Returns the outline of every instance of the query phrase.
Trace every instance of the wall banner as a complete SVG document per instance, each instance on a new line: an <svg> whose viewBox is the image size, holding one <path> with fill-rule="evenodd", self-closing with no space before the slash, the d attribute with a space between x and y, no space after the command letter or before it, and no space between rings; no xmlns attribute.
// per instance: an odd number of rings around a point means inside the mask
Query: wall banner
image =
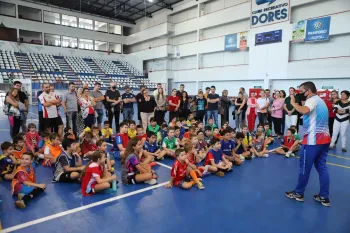
<svg viewBox="0 0 350 233"><path fill-rule="evenodd" d="M275 43L282 42L282 30L277 30L275 31L265 32L256 34L255 37L255 45L261 45Z"/></svg>
<svg viewBox="0 0 350 233"><path fill-rule="evenodd" d="M304 42L305 40L306 28L307 20L302 20L293 25L293 30L292 41L293 43L300 42Z"/></svg>
<svg viewBox="0 0 350 233"><path fill-rule="evenodd" d="M251 15L250 20L251 28L254 28L282 22L289 21L290 17L290 0L251 0Z"/></svg>
<svg viewBox="0 0 350 233"><path fill-rule="evenodd" d="M247 48L247 42L248 36L248 32L240 32L239 35L239 49L242 50L246 50Z"/></svg>
<svg viewBox="0 0 350 233"><path fill-rule="evenodd" d="M307 42L324 41L329 40L330 21L331 17L329 16L327 17L312 19L307 21L306 32L305 41Z"/></svg>
<svg viewBox="0 0 350 233"><path fill-rule="evenodd" d="M238 40L238 35L237 33L233 33L235 34L225 35L225 41L224 50L227 51L237 51L239 49Z"/></svg>

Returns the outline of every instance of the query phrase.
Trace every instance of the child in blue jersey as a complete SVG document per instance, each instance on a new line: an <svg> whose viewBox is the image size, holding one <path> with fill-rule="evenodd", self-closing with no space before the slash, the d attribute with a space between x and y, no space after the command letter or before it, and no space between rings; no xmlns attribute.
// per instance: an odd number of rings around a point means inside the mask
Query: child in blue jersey
<svg viewBox="0 0 350 233"><path fill-rule="evenodd" d="M186 129L184 128L182 123L181 120L177 120L176 124L177 128L178 126L180 131L179 134L179 139L182 140L182 138L183 138L186 131Z"/></svg>
<svg viewBox="0 0 350 233"><path fill-rule="evenodd" d="M119 158L117 159L123 158L124 155L125 157L125 150L129 140L128 133L128 126L126 122L122 122L119 126L119 132L116 136L113 143L113 148L114 158ZM112 156L111 159L113 159Z"/></svg>
<svg viewBox="0 0 350 233"><path fill-rule="evenodd" d="M164 157L166 153L165 151L161 151L159 146L157 143L157 138L155 133L150 131L147 135L148 137L148 141L145 142L143 148L146 153L151 156L154 156L154 159L159 161L160 160L164 160Z"/></svg>
<svg viewBox="0 0 350 233"><path fill-rule="evenodd" d="M241 160L250 160L251 158L251 154L248 149L246 145L245 145L243 141L245 137L245 135L241 132L237 132L236 135L236 146L233 152L239 156Z"/></svg>
<svg viewBox="0 0 350 233"><path fill-rule="evenodd" d="M212 147L213 148L209 150L207 155L206 160L203 166L209 169L207 170L212 173L216 173L217 176L222 177L224 176L224 172L227 172L232 170L232 163L226 159L225 155L221 149L221 144L219 139L217 138L212 138L211 143ZM209 168L205 166L210 165Z"/></svg>
<svg viewBox="0 0 350 233"><path fill-rule="evenodd" d="M242 160L236 155L234 150L236 147L235 141L231 140L231 132L227 129L226 129L222 131L222 140L220 141L221 147L221 149L225 155L226 159L231 162L235 165L239 165L238 166L242 164Z"/></svg>
<svg viewBox="0 0 350 233"><path fill-rule="evenodd" d="M157 143L160 145L162 145L164 138L167 137L167 131L168 127L167 124L162 124L160 131L157 134Z"/></svg>

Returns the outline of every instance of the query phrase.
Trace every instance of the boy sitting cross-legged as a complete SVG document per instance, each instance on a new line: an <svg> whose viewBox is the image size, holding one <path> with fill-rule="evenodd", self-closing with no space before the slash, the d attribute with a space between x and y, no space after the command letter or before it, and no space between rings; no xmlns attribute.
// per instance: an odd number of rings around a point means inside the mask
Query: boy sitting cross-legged
<svg viewBox="0 0 350 233"><path fill-rule="evenodd" d="M261 157L269 157L268 152L266 149L266 145L265 136L263 132L256 132L255 136L255 140L253 140L252 147L250 150L251 154L252 152L252 157L256 157L254 156Z"/></svg>
<svg viewBox="0 0 350 233"><path fill-rule="evenodd" d="M157 143L157 138L154 132L150 131L147 136L148 136L148 141L145 142L143 148L145 153L147 153L150 155L154 156L154 159L157 160L164 160L164 155L165 157L166 151L164 150L160 150L160 149Z"/></svg>
<svg viewBox="0 0 350 233"><path fill-rule="evenodd" d="M168 130L168 136L164 138L162 146L163 150L165 151L167 156L169 156L173 158L175 158L175 149L179 148L179 144L176 138L174 137L175 131L173 127L169 127Z"/></svg>
<svg viewBox="0 0 350 233"><path fill-rule="evenodd" d="M277 154L284 155L288 158L291 156L295 156L294 153L295 152L298 150L298 140L295 140L294 136L295 132L295 130L291 128L289 128L288 130L287 128L286 136L284 136L283 143L282 141L281 147L275 149L275 151Z"/></svg>
<svg viewBox="0 0 350 233"><path fill-rule="evenodd" d="M238 166L242 164L242 161L239 156L237 156L235 152L236 145L234 141L232 140L231 139L231 132L227 129L226 129L222 131L223 136L221 137L224 138L220 141L221 147L222 152L225 154L225 158L229 161L233 163L234 165L238 165Z"/></svg>

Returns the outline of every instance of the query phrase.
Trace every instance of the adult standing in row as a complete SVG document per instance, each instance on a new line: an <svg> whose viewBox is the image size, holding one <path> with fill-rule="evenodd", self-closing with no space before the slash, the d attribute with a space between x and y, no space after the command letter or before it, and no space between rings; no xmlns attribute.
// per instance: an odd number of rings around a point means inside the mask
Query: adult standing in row
<svg viewBox="0 0 350 233"><path fill-rule="evenodd" d="M70 127L76 135L77 133L77 125L78 105L78 98L75 89L75 85L72 81L69 84L69 90L63 95L62 100L62 104L66 118L66 125Z"/></svg>
<svg viewBox="0 0 350 233"><path fill-rule="evenodd" d="M155 113L155 117L158 125L162 125L164 121L166 110L166 96L162 87L161 86L158 90L157 95L154 96L157 105Z"/></svg>
<svg viewBox="0 0 350 233"><path fill-rule="evenodd" d="M141 109L139 109L142 121L143 129L146 131L147 128L150 123L150 118L154 117L154 112L157 106L153 96L150 96L149 94L149 90L146 88L142 91L143 97L141 100L140 105L139 103L140 108Z"/></svg>
<svg viewBox="0 0 350 233"><path fill-rule="evenodd" d="M189 114L189 102L188 95L186 91L182 91L182 96L180 98L179 115L180 118L184 118L187 119L187 118Z"/></svg>
<svg viewBox="0 0 350 233"><path fill-rule="evenodd" d="M255 127L255 123L257 115L257 103L256 94L253 90L253 92L251 92L251 96L252 97L248 98L247 107L248 105L246 113L247 117L248 128L250 132L253 132Z"/></svg>
<svg viewBox="0 0 350 233"><path fill-rule="evenodd" d="M115 82L111 82L110 87L111 88L107 90L105 94L106 100L108 104L108 120L111 126L112 126L113 119L114 117L116 132L120 131L119 130L119 126L120 110L120 104L122 101L122 99L120 93L117 89L116 84Z"/></svg>
<svg viewBox="0 0 350 233"><path fill-rule="evenodd" d="M239 90L240 94L241 92L245 100L246 105L247 104L249 97L247 93L246 92L244 87L241 87ZM243 110L242 115L242 124L245 124L246 117L247 105L241 110Z"/></svg>
<svg viewBox="0 0 350 233"><path fill-rule="evenodd" d="M140 87L140 92L136 95L136 99L138 108L138 119L140 124L142 123L141 119L140 110L140 102L141 102L143 98L143 94L142 93L145 88L144 84L143 86L142 84Z"/></svg>
<svg viewBox="0 0 350 233"><path fill-rule="evenodd" d="M330 148L332 149L335 145L337 138L338 134L340 134L342 143L342 152L346 152L347 131L349 127L350 113L350 100L349 102L350 92L346 90L341 92L341 96L340 100L338 100L334 106L334 111L336 114L334 122L332 140Z"/></svg>
<svg viewBox="0 0 350 233"><path fill-rule="evenodd" d="M10 134L12 138L16 136L19 133L21 125L21 116L19 106L20 102L19 100L18 89L13 87L10 90L7 94L7 95L5 99L5 104L4 108L7 108L9 124L10 124Z"/></svg>
<svg viewBox="0 0 350 233"><path fill-rule="evenodd" d="M27 127L26 122L29 106L28 99L28 95L27 97L26 93L21 90L22 88L22 84L20 81L16 81L13 83L13 87L17 89L18 91L19 102L23 103L25 108L20 108L21 116L21 124L22 132L27 132ZM8 94L7 92L6 97Z"/></svg>
<svg viewBox="0 0 350 233"><path fill-rule="evenodd" d="M330 135L332 138L333 134L334 123L336 115L336 114L334 111L334 107L338 101L339 100L339 96L338 91L334 90L331 92L331 96L330 99L325 100L328 109L329 115L329 129ZM336 141L335 140L334 145L335 147L339 138L339 136L338 134Z"/></svg>
<svg viewBox="0 0 350 233"><path fill-rule="evenodd" d="M58 129L58 133L62 138L63 134L63 123L61 118L58 113L58 109L57 106L60 105L60 99L55 94L55 93L50 91L50 84L46 83L42 86L44 87L44 91L39 97L39 99L43 107L43 117L45 128L48 132L52 133L52 128Z"/></svg>
<svg viewBox="0 0 350 233"><path fill-rule="evenodd" d="M307 98L304 106L297 104L294 95L291 96L291 104L295 110L302 114L303 114L303 127L304 137L302 142L303 146L301 155L300 156L298 183L294 191L286 192L285 195L289 198L302 202L304 201L304 192L309 180L310 173L314 164L319 175L320 189L319 194L314 195L314 199L325 206L330 206L329 195L329 186L330 182L328 170L326 162L328 153L328 149L330 141L330 137L328 127L328 110L325 103L317 94L317 90L315 84L312 82L304 82L300 87L301 94Z"/></svg>
<svg viewBox="0 0 350 233"><path fill-rule="evenodd" d="M196 100L197 109L196 116L198 120L198 121L203 122L204 117L206 114L207 100L208 99L204 98L203 92L201 89L198 94L198 98Z"/></svg>
<svg viewBox="0 0 350 233"><path fill-rule="evenodd" d="M96 103L94 107L94 109L96 113L96 120L98 128L101 130L101 126L103 119L104 115L103 110L103 102L105 99L105 97L100 90L101 86L102 85L98 82L96 82L94 86L94 88L92 92L90 92L90 96L93 97L94 102Z"/></svg>
<svg viewBox="0 0 350 233"><path fill-rule="evenodd" d="M153 95L156 99L157 94L158 96L159 91L162 87L162 84L161 83L157 83L157 88L158 89L154 90Z"/></svg>
<svg viewBox="0 0 350 233"><path fill-rule="evenodd" d="M298 113L295 109L291 104L291 96L295 96L294 97L295 100L298 104L299 100L298 96L295 95L295 88L291 87L289 89L289 95L284 101L284 109L286 114L285 115L285 126L288 128L286 129L290 128L291 125L297 125Z"/></svg>
<svg viewBox="0 0 350 233"><path fill-rule="evenodd" d="M242 92L239 92L238 96L235 100L235 126L237 130L237 131L241 131L244 124L244 115L246 112L247 106L245 97L244 97Z"/></svg>
<svg viewBox="0 0 350 233"><path fill-rule="evenodd" d="M258 116L259 124L263 125L267 122L268 114L268 108L270 104L269 101L270 100L266 98L265 91L261 89L260 96L257 101L257 112Z"/></svg>
<svg viewBox="0 0 350 233"><path fill-rule="evenodd" d="M222 93L222 95L220 99L220 106L221 124L221 128L225 123L229 122L229 108L231 104L231 100L228 97L228 92L227 90L223 90Z"/></svg>
<svg viewBox="0 0 350 233"><path fill-rule="evenodd" d="M168 97L168 102L169 118L169 122L171 122L173 118L177 117L179 116L180 98L181 97L177 96L177 90L175 89L172 90L172 95Z"/></svg>
<svg viewBox="0 0 350 233"><path fill-rule="evenodd" d="M274 98L272 97L269 89L265 89L265 95L269 102L269 105L267 109L267 121L269 124L270 129L272 129L272 124L273 120L272 115L272 107L274 100Z"/></svg>
<svg viewBox="0 0 350 233"><path fill-rule="evenodd" d="M126 120L132 120L134 115L134 107L133 103L137 101L136 100L134 94L130 92L130 87L131 86L127 85L123 88L125 89L125 94L124 92L122 96L123 106L123 119Z"/></svg>
<svg viewBox="0 0 350 233"><path fill-rule="evenodd" d="M283 106L283 108L282 127L282 131L283 135L285 131L285 114L286 116L285 111ZM284 102L286 97L286 92L284 90L280 90L280 95L281 99L283 99Z"/></svg>
<svg viewBox="0 0 350 233"><path fill-rule="evenodd" d="M274 126L274 129L275 133L278 137L279 138L284 135L282 134L284 133L282 130L283 117L283 113L284 99L281 98L279 90L275 92L276 99L274 99L271 109L271 115Z"/></svg>
<svg viewBox="0 0 350 233"><path fill-rule="evenodd" d="M94 107L96 104L93 98L93 97L90 96L90 92L89 89L85 88L83 90L83 94L81 98L79 98L79 102L81 107L82 116L83 116L85 128L86 127L92 128L93 123L94 125L95 116L95 112Z"/></svg>
<svg viewBox="0 0 350 233"><path fill-rule="evenodd" d="M41 103L39 99L39 97L43 92L43 84L40 85L40 89L37 93L38 107L39 125L39 132L43 132L45 129L43 121L43 108Z"/></svg>
<svg viewBox="0 0 350 233"><path fill-rule="evenodd" d="M216 87L211 85L210 92L208 95L207 102L208 102L207 115L207 120L208 121L209 118L213 118L216 125L218 125L218 111L220 98L218 94L215 93L216 89ZM207 124L209 122L207 122L205 123Z"/></svg>
<svg viewBox="0 0 350 233"><path fill-rule="evenodd" d="M181 98L183 97L183 94L185 86L184 84L180 84L179 89L179 91L178 89L176 95Z"/></svg>

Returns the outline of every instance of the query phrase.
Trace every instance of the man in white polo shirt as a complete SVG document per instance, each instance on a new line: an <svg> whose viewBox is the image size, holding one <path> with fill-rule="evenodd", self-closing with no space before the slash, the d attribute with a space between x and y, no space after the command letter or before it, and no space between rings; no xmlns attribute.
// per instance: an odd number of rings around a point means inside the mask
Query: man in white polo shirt
<svg viewBox="0 0 350 233"><path fill-rule="evenodd" d="M51 128L58 128L58 133L62 138L63 124L61 117L59 117L58 112L57 105L61 104L60 103L60 100L57 95L53 92L50 92L50 84L46 83L43 86L44 92L39 96L39 100L43 107L43 117L45 128L48 132L51 132Z"/></svg>

